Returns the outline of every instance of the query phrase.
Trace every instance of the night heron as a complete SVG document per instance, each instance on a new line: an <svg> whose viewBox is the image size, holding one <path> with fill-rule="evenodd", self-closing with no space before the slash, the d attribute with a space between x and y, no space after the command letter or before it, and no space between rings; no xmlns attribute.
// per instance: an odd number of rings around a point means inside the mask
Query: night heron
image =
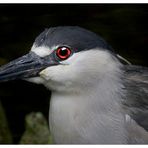
<svg viewBox="0 0 148 148"><path fill-rule="evenodd" d="M50 106L49 117L50 129L55 143L76 144L123 144L148 143L148 68L140 66L136 66L128 64L125 64L126 60L114 52L111 46L110 46L100 37L94 33L79 27L66 26L64 27L55 27L47 29L37 37L29 53L5 65L0 68L0 81L5 81L17 79L24 79L35 83L42 84L52 91Z"/></svg>

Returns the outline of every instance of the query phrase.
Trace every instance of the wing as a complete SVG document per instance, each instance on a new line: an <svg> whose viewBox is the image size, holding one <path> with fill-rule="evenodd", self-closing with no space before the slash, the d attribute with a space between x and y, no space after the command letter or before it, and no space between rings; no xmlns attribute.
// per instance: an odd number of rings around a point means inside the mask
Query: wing
<svg viewBox="0 0 148 148"><path fill-rule="evenodd" d="M125 65L124 69L125 68L126 79L127 78L128 79L136 82L148 84L148 67L139 66L133 65Z"/></svg>
<svg viewBox="0 0 148 148"><path fill-rule="evenodd" d="M127 112L131 117L133 119L141 126L146 130L148 131L148 68L146 67L131 65L125 65L124 69L125 71L125 78L126 78L125 82L125 86L127 93L127 95L123 102L124 102L124 105Z"/></svg>

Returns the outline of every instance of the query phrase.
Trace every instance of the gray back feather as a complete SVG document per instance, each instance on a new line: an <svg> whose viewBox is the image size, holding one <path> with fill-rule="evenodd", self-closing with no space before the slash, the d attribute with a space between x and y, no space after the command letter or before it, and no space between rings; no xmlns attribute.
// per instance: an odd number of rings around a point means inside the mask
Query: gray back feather
<svg viewBox="0 0 148 148"><path fill-rule="evenodd" d="M125 81L125 88L127 91L127 95L123 102L125 108L128 114L141 126L146 130L148 131L148 68L146 67L131 65L125 65L125 68L124 66L126 80Z"/></svg>

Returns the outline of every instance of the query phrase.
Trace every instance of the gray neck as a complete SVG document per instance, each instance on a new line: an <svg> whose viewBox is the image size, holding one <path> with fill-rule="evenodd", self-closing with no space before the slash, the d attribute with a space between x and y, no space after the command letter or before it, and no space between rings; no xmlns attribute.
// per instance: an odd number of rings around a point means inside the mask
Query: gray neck
<svg viewBox="0 0 148 148"><path fill-rule="evenodd" d="M122 94L124 94L123 90L123 86L120 78L119 73L110 75L110 77L108 73L102 80L95 80L95 84L90 87L84 87L79 89L79 92L66 92L68 93L62 92L53 92L50 105L50 128L56 143L95 143L104 144L127 143L125 138L126 132L124 126L124 113L122 113L122 108L121 104Z"/></svg>

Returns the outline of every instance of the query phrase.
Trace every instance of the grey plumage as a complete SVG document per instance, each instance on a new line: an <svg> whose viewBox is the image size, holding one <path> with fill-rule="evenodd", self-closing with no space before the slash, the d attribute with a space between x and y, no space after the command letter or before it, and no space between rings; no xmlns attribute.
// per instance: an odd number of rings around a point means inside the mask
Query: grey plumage
<svg viewBox="0 0 148 148"><path fill-rule="evenodd" d="M35 39L35 43L33 43L37 46L46 46L50 48L54 45L65 45L71 47L75 52L79 52L83 50L87 50L92 49L97 47L101 48L105 50L107 49L109 50L113 50L113 49L103 38L96 34L90 31L77 26L64 26L62 27L52 27L48 29L46 29Z"/></svg>
<svg viewBox="0 0 148 148"><path fill-rule="evenodd" d="M127 96L125 100L124 99L124 103L128 111L128 112L135 121L146 130L148 131L148 68L146 67L131 65L127 65L129 66L124 66L125 68L125 86L127 90Z"/></svg>

